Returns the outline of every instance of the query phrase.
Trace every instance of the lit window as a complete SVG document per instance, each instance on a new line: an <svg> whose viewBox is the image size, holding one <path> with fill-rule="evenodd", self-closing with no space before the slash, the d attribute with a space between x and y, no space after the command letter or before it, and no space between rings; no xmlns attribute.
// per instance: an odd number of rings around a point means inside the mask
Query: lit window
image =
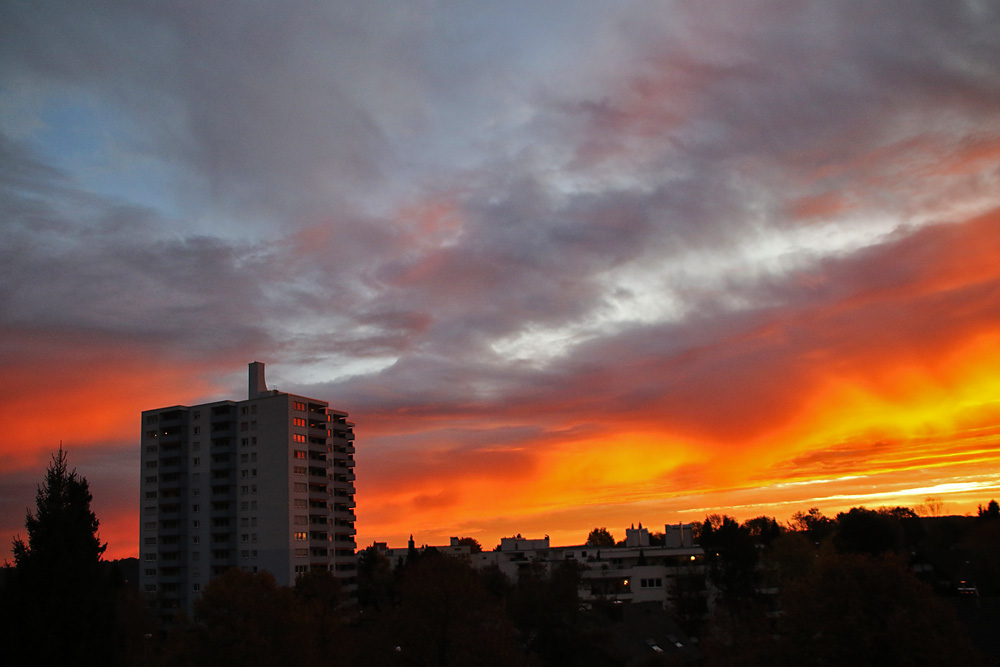
<svg viewBox="0 0 1000 667"><path fill-rule="evenodd" d="M305 435L301 434L293 434L292 439L296 442L305 443L307 440Z"/></svg>
<svg viewBox="0 0 1000 667"><path fill-rule="evenodd" d="M307 424L306 420L303 418L296 417L292 419L294 427L295 426L301 427L305 427Z"/></svg>
<svg viewBox="0 0 1000 667"><path fill-rule="evenodd" d="M307 458L307 454L305 451L301 450L294 450L294 458L303 460Z"/></svg>
<svg viewBox="0 0 1000 667"><path fill-rule="evenodd" d="M295 410L301 411L305 411L306 409L306 404L303 402L296 401L292 403Z"/></svg>
<svg viewBox="0 0 1000 667"><path fill-rule="evenodd" d="M308 535L307 532L295 532L294 535L294 539L298 541L302 541L306 540ZM155 539L154 537L154 541L155 543Z"/></svg>

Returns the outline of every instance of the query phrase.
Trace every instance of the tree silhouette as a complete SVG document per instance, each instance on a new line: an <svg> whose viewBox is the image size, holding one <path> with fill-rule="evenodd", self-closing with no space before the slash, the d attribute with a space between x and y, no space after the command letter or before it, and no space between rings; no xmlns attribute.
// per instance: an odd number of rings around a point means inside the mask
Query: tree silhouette
<svg viewBox="0 0 1000 667"><path fill-rule="evenodd" d="M474 538L470 537L462 537L457 540L456 544L463 546L469 546L471 550L471 553L482 553L482 547L479 541Z"/></svg>
<svg viewBox="0 0 1000 667"><path fill-rule="evenodd" d="M113 593L101 566L101 557L107 547L98 538L99 521L89 506L92 499L87 480L68 469L66 453L60 448L47 469L44 482L38 487L35 512L26 511L27 543L19 536L12 541L14 564L4 606L3 632L10 633L4 642L8 664L71 664L82 665L115 663L119 656L112 654L112 647L120 643L113 636L115 626Z"/></svg>
<svg viewBox="0 0 1000 667"><path fill-rule="evenodd" d="M709 515L701 526L699 542L705 553L709 578L719 590L724 601L730 604L753 597L758 582L757 563L758 555L751 529L746 524L741 525L730 516Z"/></svg>
<svg viewBox="0 0 1000 667"><path fill-rule="evenodd" d="M606 527L595 528L589 533L586 544L589 546L604 547L613 547L616 545L613 537Z"/></svg>

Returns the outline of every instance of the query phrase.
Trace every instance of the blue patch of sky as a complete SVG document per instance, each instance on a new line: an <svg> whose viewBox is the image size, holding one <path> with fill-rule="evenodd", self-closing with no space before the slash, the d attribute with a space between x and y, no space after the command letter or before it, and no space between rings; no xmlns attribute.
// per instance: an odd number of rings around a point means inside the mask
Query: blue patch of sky
<svg viewBox="0 0 1000 667"><path fill-rule="evenodd" d="M181 215L176 197L171 196L171 191L177 180L175 170L168 163L140 147L133 121L112 108L89 100L82 101L58 99L45 100L38 112L40 122L27 137L44 160L68 175L83 190L110 200L151 209L168 218L175 218Z"/></svg>

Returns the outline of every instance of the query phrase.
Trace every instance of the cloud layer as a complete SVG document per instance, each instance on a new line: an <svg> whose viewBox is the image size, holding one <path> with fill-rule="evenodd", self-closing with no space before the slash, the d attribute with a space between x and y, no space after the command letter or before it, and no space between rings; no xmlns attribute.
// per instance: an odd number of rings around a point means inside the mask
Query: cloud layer
<svg viewBox="0 0 1000 667"><path fill-rule="evenodd" d="M983 2L744 2L713 6L663 2L512 3L486 8L427 3L298 3L269 8L233 3L6 3L0 13L0 352L6 380L0 394L0 473L5 535L16 531L49 454L62 440L93 485L116 554L134 553L140 409L242 395L245 363L267 361L270 385L331 399L358 422L358 542L467 533L489 542L508 532L545 532L571 541L597 523L692 520L704 509L788 514L811 502L831 507L945 495L957 512L995 492L1000 313L1000 11Z"/></svg>

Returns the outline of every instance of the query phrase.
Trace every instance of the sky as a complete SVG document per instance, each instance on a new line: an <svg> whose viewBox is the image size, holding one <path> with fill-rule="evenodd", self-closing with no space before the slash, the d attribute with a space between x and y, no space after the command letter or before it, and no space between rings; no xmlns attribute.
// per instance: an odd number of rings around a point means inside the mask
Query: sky
<svg viewBox="0 0 1000 667"><path fill-rule="evenodd" d="M473 536L487 548L516 533L577 545L597 525L622 538L626 526L700 521L709 513L787 518L814 505L830 515L855 505L916 507L938 497L947 513L965 514L1000 493L1000 4L983 0L673 2L662 0L203 2L6 0L0 8L0 550L6 554L59 443L91 487L108 558L138 555L140 411L245 397L248 362L265 362L269 387L328 400L356 421L358 544L446 543L449 536Z"/></svg>

